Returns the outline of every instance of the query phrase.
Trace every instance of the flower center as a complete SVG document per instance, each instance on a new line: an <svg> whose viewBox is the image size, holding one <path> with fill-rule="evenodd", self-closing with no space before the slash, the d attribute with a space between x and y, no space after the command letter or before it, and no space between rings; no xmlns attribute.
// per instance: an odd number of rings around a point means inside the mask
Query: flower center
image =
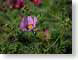
<svg viewBox="0 0 78 60"><path fill-rule="evenodd" d="M28 29L32 29L32 24L29 24L28 27Z"/></svg>

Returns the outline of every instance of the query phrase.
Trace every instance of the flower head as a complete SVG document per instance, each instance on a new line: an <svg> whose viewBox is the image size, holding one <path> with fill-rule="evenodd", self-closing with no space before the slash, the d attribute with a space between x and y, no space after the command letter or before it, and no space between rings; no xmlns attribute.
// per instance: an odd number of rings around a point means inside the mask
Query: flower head
<svg viewBox="0 0 78 60"><path fill-rule="evenodd" d="M20 25L20 29L23 31L29 31L33 30L36 26L37 22L37 17L28 16L26 17L25 15L21 21Z"/></svg>
<svg viewBox="0 0 78 60"><path fill-rule="evenodd" d="M24 5L24 0L6 0L8 5L12 8L22 8Z"/></svg>
<svg viewBox="0 0 78 60"><path fill-rule="evenodd" d="M48 29L44 29L46 30L40 31L36 34L36 38L37 37L42 40L45 41L49 41L47 40L51 39L51 33Z"/></svg>
<svg viewBox="0 0 78 60"><path fill-rule="evenodd" d="M48 29L45 29L44 32L45 38L44 38L47 42L49 38L50 40L51 34Z"/></svg>
<svg viewBox="0 0 78 60"><path fill-rule="evenodd" d="M42 0L31 0L35 5L39 6L42 2Z"/></svg>

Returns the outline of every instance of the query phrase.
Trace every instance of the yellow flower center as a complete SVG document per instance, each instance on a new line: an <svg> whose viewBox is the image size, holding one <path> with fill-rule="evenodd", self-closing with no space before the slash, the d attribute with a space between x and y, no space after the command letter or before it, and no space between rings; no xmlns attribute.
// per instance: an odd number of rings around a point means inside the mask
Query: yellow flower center
<svg viewBox="0 0 78 60"><path fill-rule="evenodd" d="M28 29L32 29L32 24L29 24L28 27Z"/></svg>

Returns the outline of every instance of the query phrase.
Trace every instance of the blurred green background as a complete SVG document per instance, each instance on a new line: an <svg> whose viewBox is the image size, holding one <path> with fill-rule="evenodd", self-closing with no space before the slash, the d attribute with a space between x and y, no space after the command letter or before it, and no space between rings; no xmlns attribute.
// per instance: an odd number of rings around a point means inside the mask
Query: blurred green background
<svg viewBox="0 0 78 60"><path fill-rule="evenodd" d="M5 0L0 0L0 53L3 54L72 54L72 0L43 0L42 4L40 6L36 6L29 0L25 0L25 7L20 9L12 9L8 8L5 2ZM38 20L38 25L37 23L36 29L38 29L41 31L39 32L24 32L20 31L19 27L20 19L19 15L21 14L25 16L31 16L29 15L36 16L37 16ZM46 27L49 31L48 36L49 39L46 40L44 34L44 29L46 29Z"/></svg>

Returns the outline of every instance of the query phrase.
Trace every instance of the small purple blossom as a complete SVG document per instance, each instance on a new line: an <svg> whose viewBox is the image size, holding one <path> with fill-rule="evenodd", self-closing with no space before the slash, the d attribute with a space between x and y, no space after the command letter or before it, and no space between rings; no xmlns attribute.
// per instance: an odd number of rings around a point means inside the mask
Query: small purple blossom
<svg viewBox="0 0 78 60"><path fill-rule="evenodd" d="M20 29L23 31L31 31L36 27L37 21L37 17L28 16L24 16L20 23Z"/></svg>
<svg viewBox="0 0 78 60"><path fill-rule="evenodd" d="M14 8L20 8L24 7L24 0L6 0L7 3L9 7Z"/></svg>
<svg viewBox="0 0 78 60"><path fill-rule="evenodd" d="M35 5L39 6L42 2L42 0L31 0Z"/></svg>

